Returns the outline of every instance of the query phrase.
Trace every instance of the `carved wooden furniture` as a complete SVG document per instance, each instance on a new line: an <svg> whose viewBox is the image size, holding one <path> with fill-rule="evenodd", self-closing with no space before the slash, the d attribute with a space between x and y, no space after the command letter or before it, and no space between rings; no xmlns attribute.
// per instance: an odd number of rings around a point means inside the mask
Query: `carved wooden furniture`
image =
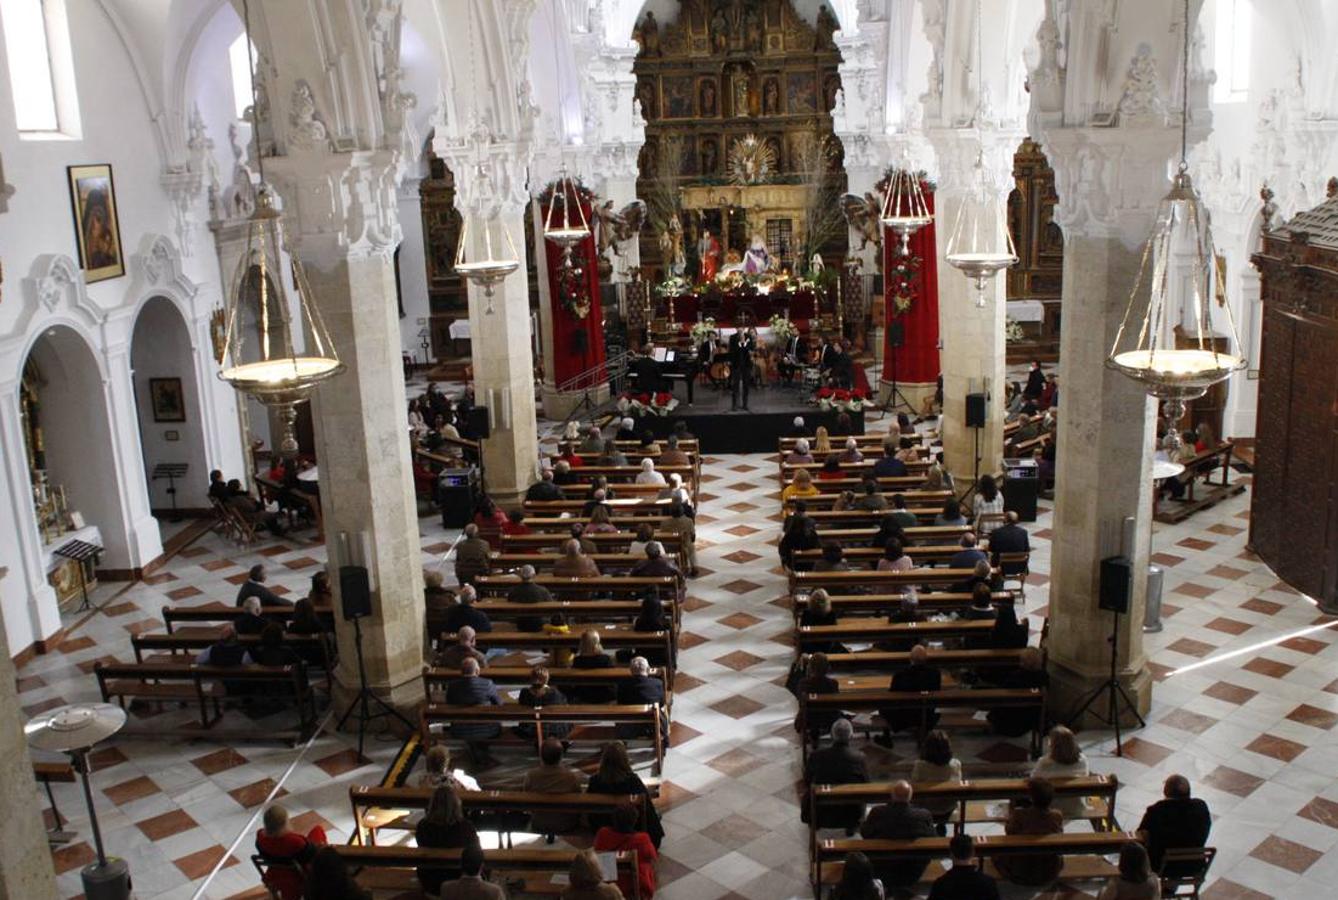
<svg viewBox="0 0 1338 900"><path fill-rule="evenodd" d="M1019 263L1007 271L1007 296L1009 300L1020 299L1037 300L1045 305L1044 321L1025 325L1026 339L1010 344L1009 362L1023 362L1039 357L1047 361L1057 359L1059 342L1060 307L1063 267L1063 233L1053 220L1054 208L1058 200L1055 185L1055 175L1039 145L1028 137L1020 145L1014 157L1015 188L1008 200L1009 225L1019 257Z"/></svg>
<svg viewBox="0 0 1338 900"><path fill-rule="evenodd" d="M1327 201L1263 236L1263 249L1251 259L1262 274L1263 330L1258 404L1255 478L1250 521L1250 547L1288 584L1319 601L1328 612L1338 607L1338 457L1338 319L1338 197L1332 194Z"/></svg>

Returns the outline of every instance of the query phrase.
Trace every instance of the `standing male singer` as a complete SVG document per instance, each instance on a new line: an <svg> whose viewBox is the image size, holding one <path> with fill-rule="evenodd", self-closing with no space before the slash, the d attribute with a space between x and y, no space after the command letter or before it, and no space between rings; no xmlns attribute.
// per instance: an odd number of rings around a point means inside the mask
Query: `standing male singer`
<svg viewBox="0 0 1338 900"><path fill-rule="evenodd" d="M755 339L742 327L738 327L729 339L729 358L731 369L732 411L739 408L740 390L742 394L742 408L747 411L750 386L750 374L753 362L752 357L755 346Z"/></svg>

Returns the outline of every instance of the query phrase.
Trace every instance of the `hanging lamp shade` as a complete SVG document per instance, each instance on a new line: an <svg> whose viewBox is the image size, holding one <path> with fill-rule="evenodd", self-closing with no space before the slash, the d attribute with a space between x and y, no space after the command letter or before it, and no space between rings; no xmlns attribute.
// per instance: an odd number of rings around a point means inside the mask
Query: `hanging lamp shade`
<svg viewBox="0 0 1338 900"><path fill-rule="evenodd" d="M1246 360L1232 352L1217 350L1218 341L1225 336L1229 349L1240 347L1229 305L1220 303L1225 329L1219 334L1214 328L1212 308L1217 299L1226 295L1215 261L1216 257L1208 214L1184 166L1173 179L1172 188L1159 204L1154 227L1146 245L1126 311L1106 365L1143 385L1149 394L1168 403L1167 413L1173 423L1183 417L1186 401L1203 395L1207 388L1246 366ZM1172 260L1189 258L1192 271L1173 275ZM1178 308L1170 289L1173 280L1184 285L1184 295ZM1174 327L1180 325L1181 346L1177 346Z"/></svg>
<svg viewBox="0 0 1338 900"><path fill-rule="evenodd" d="M990 189L984 175L983 159L978 159L976 166L975 189L959 206L946 249L946 261L973 281L977 290L976 306L985 306L985 290L993 276L1001 270L1015 265L1019 260L1007 223L1004 207L998 192Z"/></svg>
<svg viewBox="0 0 1338 900"><path fill-rule="evenodd" d="M908 243L910 235L934 221L924 197L919 177L902 166L889 174L880 217L881 224L900 238L899 254L903 256L910 256Z"/></svg>
<svg viewBox="0 0 1338 900"><path fill-rule="evenodd" d="M218 376L236 389L279 411L286 427L279 448L284 455L295 455L298 449L294 428L296 404L307 401L318 384L344 371L328 332L311 299L313 295L300 262L292 259L292 273L297 295L296 309L300 317L296 322L283 277L281 252L285 247L282 219L268 185L260 185L255 210L248 221L246 248L239 261L226 302L226 326L223 363ZM296 350L295 331L302 330L304 350Z"/></svg>
<svg viewBox="0 0 1338 900"><path fill-rule="evenodd" d="M564 165L554 185L544 225L544 237L568 251L591 235L591 230L581 202L580 192Z"/></svg>
<svg viewBox="0 0 1338 900"><path fill-rule="evenodd" d="M509 230L498 214L472 211L465 215L458 241L454 267L456 272L470 282L483 288L487 299L486 314L492 315L495 311L493 300L495 288L520 267L519 258ZM484 168L479 166L475 175L480 181L480 194L483 199L483 210L487 209L491 191L490 181Z"/></svg>

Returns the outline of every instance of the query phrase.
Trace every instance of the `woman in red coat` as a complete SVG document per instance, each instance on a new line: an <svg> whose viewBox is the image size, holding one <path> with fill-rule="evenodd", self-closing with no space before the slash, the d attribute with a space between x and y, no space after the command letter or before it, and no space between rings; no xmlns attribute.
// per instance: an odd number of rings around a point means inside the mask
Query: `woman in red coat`
<svg viewBox="0 0 1338 900"><path fill-rule="evenodd" d="M600 828L594 837L593 848L595 852L615 852L636 851L640 894L643 900L650 900L655 890L655 864L657 852L648 833L638 829L638 813L636 808L628 803L617 807L613 815L613 825ZM632 897L632 888L628 876L620 872L617 885L625 897Z"/></svg>
<svg viewBox="0 0 1338 900"><path fill-rule="evenodd" d="M257 832L255 843L257 850L269 863L263 881L282 900L302 900L306 885L305 873L317 850L327 845L327 838L321 825L314 826L305 836L291 830L287 809L275 803L265 810L262 829ZM292 864L299 866L301 870L294 868Z"/></svg>

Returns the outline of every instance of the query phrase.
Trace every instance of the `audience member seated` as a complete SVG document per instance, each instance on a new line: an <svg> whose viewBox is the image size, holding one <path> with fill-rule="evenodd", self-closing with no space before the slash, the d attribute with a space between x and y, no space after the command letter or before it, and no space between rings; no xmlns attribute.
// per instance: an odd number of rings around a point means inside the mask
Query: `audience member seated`
<svg viewBox="0 0 1338 900"><path fill-rule="evenodd" d="M890 437L884 439L882 446L882 455L874 464L872 468L872 474L874 478L903 477L908 476L908 470L905 462L897 458L896 454L898 448L897 439Z"/></svg>
<svg viewBox="0 0 1338 900"><path fill-rule="evenodd" d="M976 531L981 537L987 537L999 524L997 520L982 520L982 516L1004 513L1004 499L993 476L986 474L980 476L976 492L973 499L973 524Z"/></svg>
<svg viewBox="0 0 1338 900"><path fill-rule="evenodd" d="M284 629L279 622L268 622L261 631L259 645L249 652L253 662L258 665L279 667L299 665L304 661L293 649L285 644Z"/></svg>
<svg viewBox="0 0 1338 900"><path fill-rule="evenodd" d="M822 466L817 475L818 480L839 480L846 477L845 473L841 468L840 464L841 460L839 454L833 452L828 454L825 458ZM795 473L795 479L798 480L800 472L806 472L809 470L801 470Z"/></svg>
<svg viewBox="0 0 1338 900"><path fill-rule="evenodd" d="M927 734L921 746L920 753L912 767L910 781L916 785L928 783L962 783L961 763L953 755L948 735L943 730L935 729ZM957 807L952 799L927 802L923 805L933 816L937 833L941 836L946 835L946 824Z"/></svg>
<svg viewBox="0 0 1338 900"><path fill-rule="evenodd" d="M816 523L811 517L797 515L792 518L789 526L784 533L778 547L782 564L792 571L813 571L814 563L809 560L795 559L796 551L817 549L822 545Z"/></svg>
<svg viewBox="0 0 1338 900"><path fill-rule="evenodd" d="M911 804L913 789L908 781L900 780L892 785L889 802L872 808L860 829L861 838L869 839L902 840L935 836L934 818L928 810ZM906 888L918 882L929 862L929 857L913 858L884 861L876 864L875 868L885 887L891 889Z"/></svg>
<svg viewBox="0 0 1338 900"><path fill-rule="evenodd" d="M830 900L885 900L885 890L880 880L875 877L875 869L865 853L857 851L847 854L843 862L842 877L829 896Z"/></svg>
<svg viewBox="0 0 1338 900"><path fill-rule="evenodd" d="M1044 658L1039 648L1027 647L1021 654L1019 667L999 673L995 672L988 673L992 682L1005 689L1045 689L1048 685L1048 675L1044 667ZM1040 724L1041 711L1035 709L1002 707L987 711L989 724L998 734L1009 737L1019 737L1035 730Z"/></svg>
<svg viewBox="0 0 1338 900"><path fill-rule="evenodd" d="M559 454L556 458L557 462L565 463L571 469L581 468L585 466L584 460L576 451L575 442L564 442L559 444Z"/></svg>
<svg viewBox="0 0 1338 900"><path fill-rule="evenodd" d="M869 779L866 761L862 753L849 745L853 736L853 727L847 718L838 718L830 726L831 745L813 751L806 762L804 776L809 790L815 785L833 785L867 783ZM860 823L864 810L862 802L846 806L826 806L821 809L817 828L844 828L851 836ZM807 822L810 815L806 798L801 810L801 820ZM817 694L829 691L812 691Z"/></svg>
<svg viewBox="0 0 1338 900"><path fill-rule="evenodd" d="M244 635L259 635L269 623L260 613L262 608L260 597L252 595L247 597L241 605L242 613L234 622L236 633Z"/></svg>
<svg viewBox="0 0 1338 900"><path fill-rule="evenodd" d="M668 716L664 708L665 698L665 687L660 678L650 676L650 662L644 657L638 656L631 660L629 666L630 673L628 678L619 682L617 687L616 700L619 705L656 705L660 712L662 734L667 741L669 725ZM615 727L619 738L651 737L650 727L628 724L620 724Z"/></svg>
<svg viewBox="0 0 1338 900"><path fill-rule="evenodd" d="M518 573L521 582L510 589L506 597L508 602L519 604L534 604L551 602L553 598L548 588L535 583L536 572L533 566L527 564L520 567ZM525 632L539 632L542 627L542 619L537 616L526 616L516 619L516 629Z"/></svg>
<svg viewBox="0 0 1338 900"><path fill-rule="evenodd" d="M1191 784L1183 775L1173 774L1164 781L1163 798L1147 808L1137 830L1145 833L1145 841L1152 869L1164 876L1181 877L1194 873L1193 865L1174 863L1163 866L1163 857L1167 849L1201 848L1205 846L1212 824L1211 816L1205 801L1191 796Z"/></svg>
<svg viewBox="0 0 1338 900"><path fill-rule="evenodd" d="M613 741L604 744L601 751L599 766L587 785L587 794L646 797L647 789L643 781L632 769L625 745L622 741ZM645 803L643 814L646 819L643 830L649 835L654 846L658 849L664 837L664 831L657 812L652 803ZM611 817L591 814L588 818L592 827L599 828L612 823Z"/></svg>
<svg viewBox="0 0 1338 900"><path fill-rule="evenodd" d="M813 452L815 456L825 457L832 452L832 447L828 429L824 426L819 426L815 429L813 443Z"/></svg>
<svg viewBox="0 0 1338 900"><path fill-rule="evenodd" d="M857 509L858 498L853 490L843 490L834 502L832 507L833 511L849 511Z"/></svg>
<svg viewBox="0 0 1338 900"><path fill-rule="evenodd" d="M637 577L676 577L681 576L678 568L665 554L663 545L658 541L652 541L647 545L645 553L646 558L632 568L630 574Z"/></svg>
<svg viewBox="0 0 1338 900"><path fill-rule="evenodd" d="M695 545L695 525L692 518L688 516L686 507L680 503L674 502L670 504L669 517L659 523L659 530L678 535L680 544L684 551L689 577L696 577L698 573Z"/></svg>
<svg viewBox="0 0 1338 900"><path fill-rule="evenodd" d="M565 617L560 613L554 613L541 628L542 634L567 635L571 633L571 628ZM569 667L573 656L572 651L566 647L553 647L550 652L550 660L552 665L556 667Z"/></svg>
<svg viewBox="0 0 1338 900"><path fill-rule="evenodd" d="M323 900L372 900L372 894L359 886L350 873L342 856L333 847L323 846L314 853L309 869L305 897L319 897Z"/></svg>
<svg viewBox="0 0 1338 900"><path fill-rule="evenodd" d="M426 608L430 612L445 613L455 605L455 597L453 592L444 586L444 575L438 570L424 570L423 574L424 584L424 596Z"/></svg>
<svg viewBox="0 0 1338 900"><path fill-rule="evenodd" d="M629 417L625 417L620 420L618 432L616 432L615 439L619 441L639 440L639 436L635 429L635 423L633 419Z"/></svg>
<svg viewBox="0 0 1338 900"><path fill-rule="evenodd" d="M555 501L565 499L565 494L561 486L555 483L555 474L552 469L545 467L541 473L540 480L528 488L525 497L526 501Z"/></svg>
<svg viewBox="0 0 1338 900"><path fill-rule="evenodd" d="M899 448L895 457L904 463L913 462L919 460L919 453L916 447L915 438L903 434L899 439Z"/></svg>
<svg viewBox="0 0 1338 900"><path fill-rule="evenodd" d="M212 470L209 475L209 485L207 494L210 499L222 503L229 497L229 491L227 483L221 470Z"/></svg>
<svg viewBox="0 0 1338 900"><path fill-rule="evenodd" d="M492 631L492 623L487 615L476 607L477 592L473 586L468 584L461 587L457 596L458 603L450 608L445 618L444 627L445 631L458 633L463 627L471 627L476 633Z"/></svg>
<svg viewBox="0 0 1338 900"><path fill-rule="evenodd" d="M838 618L832 606L829 594L825 589L819 588L810 595L806 607L800 616L800 627L824 626L837 624Z"/></svg>
<svg viewBox="0 0 1338 900"><path fill-rule="evenodd" d="M485 495L479 499L472 522L479 527L479 535L489 542L490 547L494 550L500 550L500 541L498 537L507 523L506 513L497 506L490 497Z"/></svg>
<svg viewBox="0 0 1338 900"><path fill-rule="evenodd" d="M600 571L595 561L584 553L579 542L573 539L566 542L563 546L563 556L553 565L553 575L561 577L572 577L592 578L600 576Z"/></svg>
<svg viewBox="0 0 1338 900"><path fill-rule="evenodd" d="M638 453L642 456L658 456L661 451L653 433L648 427L640 434Z"/></svg>
<svg viewBox="0 0 1338 900"><path fill-rule="evenodd" d="M1119 878L1107 881L1097 900L1158 900L1163 896L1159 879L1151 870L1147 851L1140 843L1129 842L1121 850L1118 866L1119 870Z"/></svg>
<svg viewBox="0 0 1338 900"><path fill-rule="evenodd" d="M576 854L569 869L568 877L569 885L560 895L560 900L624 900L624 896L615 884L604 882L602 868L593 850L583 850Z"/></svg>
<svg viewBox="0 0 1338 900"><path fill-rule="evenodd" d="M604 669L613 667L613 660L603 649L599 632L593 628L582 632L578 651L571 660L571 667L578 669ZM581 703L596 704L613 702L616 693L612 687L596 686L581 686L572 689L572 698Z"/></svg>
<svg viewBox="0 0 1338 900"><path fill-rule="evenodd" d="M800 439L809 437L811 433L806 425L805 419L801 416L795 416L792 422L792 427L789 436Z"/></svg>
<svg viewBox="0 0 1338 900"><path fill-rule="evenodd" d="M563 764L563 743L556 737L546 737L540 748L540 765L527 771L521 789L530 792L562 794L579 792L584 788L586 779L583 774ZM568 834L581 829L581 816L577 814L556 812L534 812L531 817L531 828L534 832L545 835L548 843L553 843L555 834Z"/></svg>
<svg viewBox="0 0 1338 900"><path fill-rule="evenodd" d="M285 532L277 514L266 511L264 505L245 490L237 478L227 481L225 496L221 502L255 528L266 527L276 536L280 536Z"/></svg>
<svg viewBox="0 0 1338 900"><path fill-rule="evenodd" d="M953 836L949 843L952 867L935 881L928 896L928 900L1000 900L1000 895L996 881L981 871L974 857L974 841L970 835L963 833Z"/></svg>
<svg viewBox="0 0 1338 900"><path fill-rule="evenodd" d="M593 457L599 456L604 450L605 442L599 427L592 423L586 430L584 438L578 447L579 453Z"/></svg>
<svg viewBox="0 0 1338 900"><path fill-rule="evenodd" d="M1072 731L1065 726L1057 725L1049 732L1046 752L1035 764L1030 775L1034 777L1049 779L1083 777L1089 775L1088 762L1081 750ZM1063 797L1056 800L1053 806L1066 818L1080 818L1085 808L1082 797Z"/></svg>
<svg viewBox="0 0 1338 900"><path fill-rule="evenodd" d="M256 850L269 863L262 882L281 900L302 900L306 886L304 876L318 850L327 845L327 837L322 825L313 826L305 836L291 830L287 809L279 804L272 804L263 813L263 827L256 833L255 844ZM293 868L291 863L301 867L301 872Z"/></svg>
<svg viewBox="0 0 1338 900"><path fill-rule="evenodd" d="M1005 822L1005 835L1034 835L1057 834L1063 832L1063 815L1052 807L1054 792L1052 784L1044 778L1031 777L1027 779L1028 804L1022 805L1014 804ZM1002 855L995 860L996 869L1011 883L1032 887L1047 886L1058 877L1063 865L1063 856L1055 853Z"/></svg>
<svg viewBox="0 0 1338 900"><path fill-rule="evenodd" d="M675 501L687 507L691 507L691 497L689 491L683 487L683 479L679 473L671 473L668 478L667 485L658 492L656 499Z"/></svg>
<svg viewBox="0 0 1338 900"><path fill-rule="evenodd" d="M664 485L666 482L664 476L656 470L654 460L649 457L641 459L640 468L640 472L636 475L635 484L641 484Z"/></svg>
<svg viewBox="0 0 1338 900"><path fill-rule="evenodd" d="M994 576L988 559L977 559L972 567L972 574L966 581L958 583L953 586L953 592L972 594L977 586L984 585L993 588L994 584ZM959 550L959 554L965 552Z"/></svg>
<svg viewBox="0 0 1338 900"><path fill-rule="evenodd" d="M531 668L531 677L530 684L520 690L517 700L517 704L536 708L565 705L568 701L561 691L549 683L550 677L549 671L545 666L536 665ZM544 730L546 735L560 739L567 737L571 729L571 725L566 723L545 723ZM519 736L531 741L536 736L536 725L523 722L516 725L514 730Z"/></svg>
<svg viewBox="0 0 1338 900"><path fill-rule="evenodd" d="M588 515L589 520L583 528L583 535L591 535L603 533L614 533L619 529L612 523L609 507L601 502L597 502ZM599 501L598 497L594 499Z"/></svg>
<svg viewBox="0 0 1338 900"><path fill-rule="evenodd" d="M993 592L988 584L976 584L973 588L971 594L971 605L962 612L962 618L969 620L996 620L996 613L993 603ZM988 638L979 643L982 648L988 645Z"/></svg>
<svg viewBox="0 0 1338 900"><path fill-rule="evenodd" d="M553 483L561 488L562 487L573 485L578 483L579 479L574 471L573 473L571 463L564 459L558 459L554 464L552 470L552 477Z"/></svg>
<svg viewBox="0 0 1338 900"><path fill-rule="evenodd" d="M502 705L503 701L496 686L491 680L480 676L480 662L470 657L460 664L461 677L454 679L447 684L446 703L456 706ZM478 722L451 724L451 735L466 742L476 763L489 758L486 741L497 738L501 733L501 724Z"/></svg>
<svg viewBox="0 0 1338 900"><path fill-rule="evenodd" d="M974 569L977 564L982 561L988 562L988 556L977 547L977 540L974 533L968 532L960 538L959 544L961 548L949 560L948 567L958 569Z"/></svg>
<svg viewBox="0 0 1338 900"><path fill-rule="evenodd" d="M506 900L506 893L503 888L484 879L482 874L485 858L482 848L477 844L469 844L461 852L461 874L459 878L447 881L442 884L440 896L443 900Z"/></svg>
<svg viewBox="0 0 1338 900"><path fill-rule="evenodd" d="M793 690L802 705L804 696L811 694L834 694L839 692L839 683L829 675L830 663L826 653L820 651L801 657L800 663L804 674L794 683ZM841 714L836 712L810 712L807 716L807 726L811 735L816 738L829 731L835 722L841 720ZM800 725L800 716L797 712L795 719L795 727L798 732Z"/></svg>
<svg viewBox="0 0 1338 900"><path fill-rule="evenodd" d="M288 634L320 636L328 648L330 642L325 625L318 616L310 598L302 598L296 602L292 616L287 625ZM303 646L298 648L298 653L308 664L325 665L332 654L328 654L319 647Z"/></svg>
<svg viewBox="0 0 1338 900"><path fill-rule="evenodd" d="M457 791L465 790L476 791L480 789L477 780L460 769L451 770L451 757L449 748L442 744L433 744L424 755L424 771L419 774L414 785L420 788L435 788L447 786Z"/></svg>
<svg viewBox="0 0 1338 900"><path fill-rule="evenodd" d="M786 465L812 464L814 459L810 451L810 446L809 441L805 438L799 438L794 445L794 449L786 456L784 461Z"/></svg>
<svg viewBox="0 0 1338 900"><path fill-rule="evenodd" d="M252 660L245 647L238 641L235 627L231 623L223 625L220 629L218 640L196 656L194 664L206 666L233 667L252 664Z"/></svg>
<svg viewBox="0 0 1338 900"><path fill-rule="evenodd" d="M434 663L435 667L463 670L463 664L468 660L473 660L477 666L486 665L486 658L484 654L475 648L476 632L471 626L465 626L458 630L456 642L437 654Z"/></svg>
<svg viewBox="0 0 1338 900"><path fill-rule="evenodd" d="M925 621L925 616L920 612L918 598L912 591L903 594L897 608L888 615L888 624L904 624ZM915 646L916 640L914 636L907 636L880 641L875 645L878 650L897 652L906 652Z"/></svg>
<svg viewBox="0 0 1338 900"><path fill-rule="evenodd" d="M1017 574L1025 570L1025 564L1014 563L1004 566L1000 564L999 557L1000 553L1021 553L1030 552L1029 534L1019 523L1017 511L1008 511L1005 515L1005 524L991 532L989 538L989 550L992 564L1000 567L1003 575L1007 576Z"/></svg>
<svg viewBox="0 0 1338 900"><path fill-rule="evenodd" d="M879 520L877 530L870 543L870 547L885 548L887 543L891 538L904 539L904 526L898 516L893 513L888 513Z"/></svg>
<svg viewBox="0 0 1338 900"><path fill-rule="evenodd" d="M328 571L322 568L312 574L309 588L308 597L315 606L326 608L332 607L333 601L333 590L331 585Z"/></svg>
<svg viewBox="0 0 1338 900"><path fill-rule="evenodd" d="M892 496L892 517L903 529L918 526L918 517L908 509L904 495L899 493Z"/></svg>
<svg viewBox="0 0 1338 900"><path fill-rule="evenodd" d="M934 520L934 526L961 527L968 524L960 503L953 497L949 497L944 503L942 510L937 514Z"/></svg>
<svg viewBox="0 0 1338 900"><path fill-rule="evenodd" d="M622 452L614 442L611 440L605 443L603 451L598 458L598 465L603 466L623 467L629 465L628 459L625 453Z"/></svg>
<svg viewBox="0 0 1338 900"><path fill-rule="evenodd" d="M1013 649L1020 649L1027 646L1029 639L1029 630L1026 622L1017 620L1015 600L1006 600L998 606L994 625L989 636L989 648L998 650ZM975 585L971 589L974 594Z"/></svg>
<svg viewBox="0 0 1338 900"><path fill-rule="evenodd" d="M669 616L666 612L663 600L656 594L652 592L642 597L640 610L632 625L632 632L652 634L666 632L672 630L672 623ZM644 656L652 666L663 666L668 664L665 652L660 645L651 645L628 654L628 659L635 655ZM621 660L623 651L619 651Z"/></svg>
<svg viewBox="0 0 1338 900"><path fill-rule="evenodd" d="M649 523L642 523L637 526L634 539L629 543L627 552L629 556L637 557L644 556L646 547L654 538L654 527Z"/></svg>
<svg viewBox="0 0 1338 900"><path fill-rule="evenodd" d="M942 673L928 662L928 649L922 644L917 644L910 650L910 664L894 674L889 687L890 691L915 693L942 690ZM927 713L917 707L881 709L880 714L886 721L888 731L874 740L884 746L891 746L891 734L898 731L919 729L922 725L926 729L932 729L938 721L938 713L931 709Z"/></svg>
<svg viewBox="0 0 1338 900"><path fill-rule="evenodd" d="M666 447L660 455L658 464L662 467L687 466L692 463L688 454L679 448L679 442L676 436L670 435L666 440Z"/></svg>
<svg viewBox="0 0 1338 900"><path fill-rule="evenodd" d="M267 580L267 568L262 564L256 564L250 567L247 580L240 587L234 604L238 607L242 607L248 597L258 597L262 606L280 607L291 608L293 603L279 596L264 585Z"/></svg>
<svg viewBox="0 0 1338 900"><path fill-rule="evenodd" d="M491 545L481 537L478 525L471 522L464 527L462 540L455 545L455 574L458 582L463 585L471 585L480 576L489 574L491 567Z"/></svg>
<svg viewBox="0 0 1338 900"><path fill-rule="evenodd" d="M471 846L480 846L479 837L474 825L465 817L461 801L455 790L448 786L440 786L435 789L429 802L425 816L416 826L415 834L418 847L436 849L461 849ZM429 896L439 896L443 882L460 877L460 869L419 866L417 870L418 879L425 894Z"/></svg>
<svg viewBox="0 0 1338 900"><path fill-rule="evenodd" d="M862 486L862 495L856 504L856 508L868 511L881 511L887 508L887 502L880 490L879 486L875 480L866 480Z"/></svg>
<svg viewBox="0 0 1338 900"><path fill-rule="evenodd" d="M501 534L505 536L516 536L530 534L534 532L525 521L525 515L523 509L514 509L507 514L506 521L501 527Z"/></svg>
<svg viewBox="0 0 1338 900"><path fill-rule="evenodd" d="M850 566L844 558L844 554L841 545L833 541L823 543L821 558L817 561L814 571L821 572L841 572L850 570Z"/></svg>
<svg viewBox="0 0 1338 900"><path fill-rule="evenodd" d="M818 496L821 492L813 483L812 477L807 469L800 469L795 472L792 480L782 491L782 502L787 506L793 501L804 498Z"/></svg>
<svg viewBox="0 0 1338 900"><path fill-rule="evenodd" d="M598 853L614 853L635 851L637 855L637 869L636 876L641 897L647 900L653 896L656 887L655 865L658 855L656 848L649 835L638 827L639 814L635 806L624 803L614 809L612 825L601 827L595 834L592 849ZM624 896L631 896L634 889L628 874L620 871L616 882Z"/></svg>
<svg viewBox="0 0 1338 900"><path fill-rule="evenodd" d="M584 518L592 518L597 511L602 511L607 515L609 509L606 503L608 499L608 492L606 488L597 486L592 488L589 495L583 504L580 515ZM586 533L584 526L573 525L573 533L580 533L583 537Z"/></svg>
<svg viewBox="0 0 1338 900"><path fill-rule="evenodd" d="M883 555L876 564L876 570L897 572L908 571L914 568L913 559L905 552L902 540L897 537L891 537L885 542Z"/></svg>
<svg viewBox="0 0 1338 900"><path fill-rule="evenodd" d="M853 437L848 437L845 442L844 449L839 458L840 463L858 463L863 461L863 455L859 449L857 440Z"/></svg>

